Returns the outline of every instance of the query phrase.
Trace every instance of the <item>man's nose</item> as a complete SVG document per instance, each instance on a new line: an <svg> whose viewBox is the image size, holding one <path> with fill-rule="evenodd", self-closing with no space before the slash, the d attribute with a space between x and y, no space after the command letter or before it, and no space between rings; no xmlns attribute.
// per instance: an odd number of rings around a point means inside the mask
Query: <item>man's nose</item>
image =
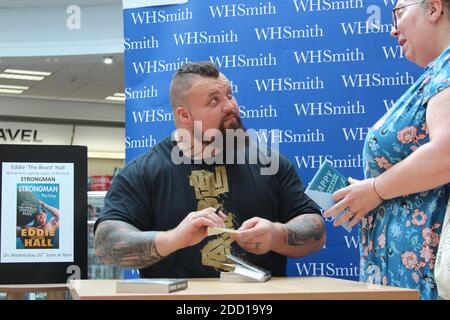
<svg viewBox="0 0 450 320"><path fill-rule="evenodd" d="M225 104L223 108L224 113L235 113L237 110L237 108L233 100L228 100Z"/></svg>
<svg viewBox="0 0 450 320"><path fill-rule="evenodd" d="M392 26L390 33L391 36L395 38L398 37L398 30L399 29L395 28L395 26Z"/></svg>

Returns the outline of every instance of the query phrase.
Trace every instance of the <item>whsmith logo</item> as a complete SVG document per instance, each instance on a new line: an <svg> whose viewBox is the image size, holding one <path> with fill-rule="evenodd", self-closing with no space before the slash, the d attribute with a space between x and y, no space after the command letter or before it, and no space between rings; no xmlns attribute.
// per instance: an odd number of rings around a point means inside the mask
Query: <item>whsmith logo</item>
<svg viewBox="0 0 450 320"><path fill-rule="evenodd" d="M324 82L317 76L312 79L308 77L304 80L294 80L291 78L281 78L259 79L254 80L256 84L258 92L265 91L263 92L288 91L313 90L317 90L324 89Z"/></svg>
<svg viewBox="0 0 450 320"><path fill-rule="evenodd" d="M261 28L254 28L258 42L259 41L264 40L277 40L296 39L309 38L324 37L324 30L316 24L311 28L308 24L302 29L295 29L290 26L280 26Z"/></svg>
<svg viewBox="0 0 450 320"><path fill-rule="evenodd" d="M338 266L334 263L296 263L297 271L299 276L315 276L338 277L359 277L359 266L355 265L351 263L346 267Z"/></svg>
<svg viewBox="0 0 450 320"><path fill-rule="evenodd" d="M384 55L386 60L391 59L403 59L404 57L403 51L401 47L401 46L398 45L394 47L392 46L388 46L390 47L384 46L382 47Z"/></svg>
<svg viewBox="0 0 450 320"><path fill-rule="evenodd" d="M304 11L302 12L309 11L329 11L342 10L362 8L364 7L363 0L347 0L343 1L341 0L337 1L329 0L293 0L294 5L297 12Z"/></svg>
<svg viewBox="0 0 450 320"><path fill-rule="evenodd" d="M324 102L316 102L298 103L294 103L293 107L294 106L297 116L305 115L303 116L325 116L348 115L365 114L365 106L358 101L354 102L347 101L347 105L333 105L333 103L328 101Z"/></svg>
<svg viewBox="0 0 450 320"><path fill-rule="evenodd" d="M343 127L342 130L346 141L364 141L370 129L370 127L359 127L349 128Z"/></svg>
<svg viewBox="0 0 450 320"><path fill-rule="evenodd" d="M132 111L133 123L143 123L164 122L172 122L174 118L173 117L173 113L171 112L167 112L166 113L164 109L153 109L149 110L145 110L137 111Z"/></svg>
<svg viewBox="0 0 450 320"><path fill-rule="evenodd" d="M354 22L342 22L341 25L344 35L361 35L372 34L385 33L389 34L391 32L392 26L391 24L374 24L373 21L356 21Z"/></svg>
<svg viewBox="0 0 450 320"><path fill-rule="evenodd" d="M143 74L157 73L168 72L174 72L178 70L183 64L190 63L187 57L183 59L178 57L176 61L156 60L133 62L132 61L133 69L136 75Z"/></svg>
<svg viewBox="0 0 450 320"><path fill-rule="evenodd" d="M346 88L351 87L353 88L358 87L375 87L396 86L400 86L411 85L415 82L414 77L409 74L409 72L405 72L402 74L396 71L395 75L389 76L383 75L379 73L358 74L348 75L341 75L342 82Z"/></svg>
<svg viewBox="0 0 450 320"><path fill-rule="evenodd" d="M145 148L147 149L152 147L156 145L157 144L157 140L151 135L144 136L144 135L140 137L142 138L132 138L128 135L125 139L125 148L128 149L132 149Z"/></svg>
<svg viewBox="0 0 450 320"><path fill-rule="evenodd" d="M277 58L272 55L272 53L264 54L260 53L258 57L249 57L244 54L235 55L210 56L209 58L211 62L215 64L220 68L245 68L258 67L277 66Z"/></svg>
<svg viewBox="0 0 450 320"><path fill-rule="evenodd" d="M286 130L273 129L269 130L261 130L256 133L257 135L258 142L262 142L266 144L270 141L273 145L275 143L279 144L286 143L306 143L325 142L325 134L318 129L312 130L308 129L304 132L295 132L291 130Z"/></svg>
<svg viewBox="0 0 450 320"><path fill-rule="evenodd" d="M297 63L298 64L302 63L307 64L311 64L318 63L316 64L325 63L352 62L365 60L364 54L359 48L351 49L347 48L345 52L335 52L331 50L312 50L297 52L299 51L293 51L294 56Z"/></svg>
<svg viewBox="0 0 450 320"><path fill-rule="evenodd" d="M269 106L260 105L258 109L254 108L250 108L246 106L239 106L239 110L241 118L245 119L260 118L274 118L278 117L277 110L277 109L270 104Z"/></svg>
<svg viewBox="0 0 450 320"><path fill-rule="evenodd" d="M336 159L333 155L328 154L326 155L313 155L303 156L305 155L300 156L296 155L295 158L298 169L316 169L320 167L324 161L331 162L333 167L338 168L362 168L363 160L361 154L353 155L349 154L346 160L341 158Z"/></svg>
<svg viewBox="0 0 450 320"><path fill-rule="evenodd" d="M177 12L169 13L164 10L160 10L139 12L131 12L132 19L134 24L149 24L164 23L168 23L188 20L192 20L193 16L192 12L187 8L183 9L178 9Z"/></svg>
<svg viewBox="0 0 450 320"><path fill-rule="evenodd" d="M249 6L243 3L237 4L229 4L223 5L209 6L210 11L212 18L221 18L238 17L251 16L268 15L272 15L276 14L276 6L269 2L265 4L259 3L259 6Z"/></svg>
<svg viewBox="0 0 450 320"><path fill-rule="evenodd" d="M125 88L125 96L127 100L142 99L154 98L158 97L158 91L155 86L151 85L151 87L144 86L141 90L132 90L132 88L128 87Z"/></svg>
<svg viewBox="0 0 450 320"><path fill-rule="evenodd" d="M176 46L188 45L209 44L233 43L238 42L238 35L232 30L221 30L220 34L212 34L207 31L200 31L188 32L173 34L174 41Z"/></svg>
<svg viewBox="0 0 450 320"><path fill-rule="evenodd" d="M132 50L150 49L159 48L159 41L153 36L152 36L148 38L144 35L141 40L133 40L130 38L125 38L124 41L124 47L125 51Z"/></svg>

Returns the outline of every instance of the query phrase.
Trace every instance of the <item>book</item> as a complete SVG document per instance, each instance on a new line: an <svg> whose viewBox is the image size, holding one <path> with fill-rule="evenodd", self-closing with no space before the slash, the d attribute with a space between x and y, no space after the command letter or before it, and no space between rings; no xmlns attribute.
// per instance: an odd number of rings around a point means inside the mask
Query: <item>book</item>
<svg viewBox="0 0 450 320"><path fill-rule="evenodd" d="M310 182L305 192L310 198L324 210L331 208L336 203L332 198L332 194L338 190L348 186L348 179L332 166L330 162L324 161ZM351 232L351 227L350 229L348 220L341 225L346 231ZM344 214L344 210L333 216L335 220Z"/></svg>
<svg viewBox="0 0 450 320"><path fill-rule="evenodd" d="M207 234L208 236L220 234L225 233L239 233L239 231L234 229L225 228L213 227L208 227L207 230Z"/></svg>
<svg viewBox="0 0 450 320"><path fill-rule="evenodd" d="M227 272L223 270L220 274L220 281L223 282L243 283L256 283L261 282L253 278L242 275L232 271Z"/></svg>
<svg viewBox="0 0 450 320"><path fill-rule="evenodd" d="M59 249L59 226L60 214L59 209L60 185L55 183L17 183L17 195L16 236L16 249L22 250L31 249Z"/></svg>
<svg viewBox="0 0 450 320"><path fill-rule="evenodd" d="M188 283L187 279L168 279L170 278L152 279L141 278L139 279L131 279L121 280L117 281L116 288L116 293L169 293L186 289L188 287Z"/></svg>
<svg viewBox="0 0 450 320"><path fill-rule="evenodd" d="M236 263L234 264L226 264L233 269L233 271L227 272L221 272L220 277L220 281L227 282L265 282L271 279L271 272L264 269L256 266L246 261L231 254L226 254L226 257Z"/></svg>

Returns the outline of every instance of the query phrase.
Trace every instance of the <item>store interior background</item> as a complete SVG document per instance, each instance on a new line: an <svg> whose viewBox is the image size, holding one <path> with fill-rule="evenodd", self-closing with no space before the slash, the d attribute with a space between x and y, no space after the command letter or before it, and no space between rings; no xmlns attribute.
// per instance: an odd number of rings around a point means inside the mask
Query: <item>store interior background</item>
<svg viewBox="0 0 450 320"><path fill-rule="evenodd" d="M6 122L21 123L21 129L38 130L37 140L42 144L60 144L87 145L89 154L88 171L89 176L104 175L112 175L116 167L122 167L125 158L124 147L124 130L123 41L122 4L119 0L1 0L0 5L0 51L0 120L3 128ZM30 80L12 79L11 77L26 75L22 70L44 72L49 74L38 74L43 80ZM19 141L19 137L12 139L6 134L0 143L33 143L32 138Z"/></svg>
<svg viewBox="0 0 450 320"><path fill-rule="evenodd" d="M124 86L123 59L124 44L123 39L122 0L1 0L0 5L0 79L0 130L0 144L36 144L83 145L88 147L88 172L90 189L97 192L89 192L89 232L102 205L104 193L108 186L109 179L123 167L125 156ZM123 277L122 271L98 264L92 251L92 234L89 234L89 278ZM40 299L38 294L29 297Z"/></svg>

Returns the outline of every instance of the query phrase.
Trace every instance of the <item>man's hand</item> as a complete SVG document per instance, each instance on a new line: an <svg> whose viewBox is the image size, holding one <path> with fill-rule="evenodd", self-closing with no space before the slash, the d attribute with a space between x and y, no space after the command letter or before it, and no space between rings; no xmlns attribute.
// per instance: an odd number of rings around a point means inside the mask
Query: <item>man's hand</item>
<svg viewBox="0 0 450 320"><path fill-rule="evenodd" d="M170 254L180 249L197 244L207 236L207 227L223 227L226 215L220 212L215 213L216 209L212 208L208 208L203 210L195 212L191 212L176 228L165 232L159 231L141 231L129 224L121 221L107 220L100 223L97 228L95 235L95 248L96 254L103 263L116 265L125 268L145 268L157 263Z"/></svg>
<svg viewBox="0 0 450 320"><path fill-rule="evenodd" d="M255 217L244 222L240 229L238 234L232 234L231 238L237 242L242 248L254 254L265 254L270 250L289 257L301 257L319 250L325 242L325 225L321 216L317 214L311 214L305 213L292 219L285 224L269 221L263 218Z"/></svg>
<svg viewBox="0 0 450 320"><path fill-rule="evenodd" d="M199 211L189 213L186 217L176 228L171 230L164 234L161 234L156 240L156 246L161 255L165 256L179 249L195 245L202 241L207 235L207 227L225 227L224 222L226 218L225 214L219 211L217 214L215 208L210 207ZM160 239L167 243L173 243L174 247L168 249L168 251L160 245Z"/></svg>
<svg viewBox="0 0 450 320"><path fill-rule="evenodd" d="M255 254L264 254L271 250L273 237L273 233L275 232L275 227L274 223L265 219L257 217L254 217L244 222L239 229L239 233L231 235L231 238L237 242L239 246L248 251Z"/></svg>

